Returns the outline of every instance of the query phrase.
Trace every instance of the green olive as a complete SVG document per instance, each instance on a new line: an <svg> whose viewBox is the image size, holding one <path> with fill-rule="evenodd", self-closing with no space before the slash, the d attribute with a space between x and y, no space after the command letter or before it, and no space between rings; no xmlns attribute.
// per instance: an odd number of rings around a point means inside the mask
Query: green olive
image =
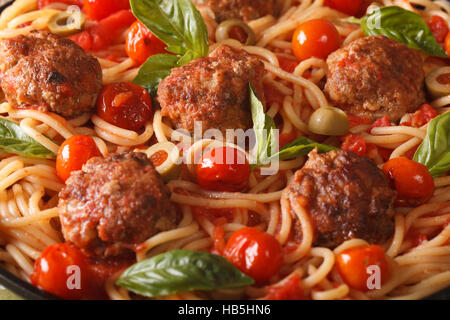
<svg viewBox="0 0 450 320"><path fill-rule="evenodd" d="M448 76L450 79L450 65L445 67L439 68L429 73L426 78L426 85L429 92L433 98L439 98L445 96L450 95L450 83L448 83ZM443 83L442 79L446 79L447 81Z"/></svg>
<svg viewBox="0 0 450 320"><path fill-rule="evenodd" d="M145 152L150 159L156 152L164 151L167 155L167 159L162 163L155 168L156 170L162 177L165 182L178 178L181 170L180 159L180 155L179 150L176 145L167 141L158 143L152 146Z"/></svg>
<svg viewBox="0 0 450 320"><path fill-rule="evenodd" d="M255 33L252 28L250 28L247 24L240 20L236 19L229 19L231 20L226 20L224 21L217 27L215 36L217 42L221 42L222 41L230 38L229 33L233 27L238 27L244 30L247 35L247 39L246 40L245 45L254 45L256 42L256 37Z"/></svg>
<svg viewBox="0 0 450 320"><path fill-rule="evenodd" d="M308 126L310 131L316 134L332 136L340 136L348 133L350 126L348 117L344 111L340 109L333 107L324 107L318 109L311 115Z"/></svg>
<svg viewBox="0 0 450 320"><path fill-rule="evenodd" d="M64 11L53 16L50 20L48 24L48 29L49 27L50 32L63 36L67 36L75 33L80 32L83 27L85 22L85 18L83 14L79 11Z"/></svg>

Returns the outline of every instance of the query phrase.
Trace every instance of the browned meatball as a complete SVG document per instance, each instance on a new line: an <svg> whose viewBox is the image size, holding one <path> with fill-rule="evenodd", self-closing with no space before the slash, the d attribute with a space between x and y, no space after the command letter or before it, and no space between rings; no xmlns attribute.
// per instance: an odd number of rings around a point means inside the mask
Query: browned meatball
<svg viewBox="0 0 450 320"><path fill-rule="evenodd" d="M419 52L395 41L382 36L372 36L355 40L345 47L333 53L328 57L327 62L329 68L325 91L330 99L339 107L352 114L365 117L373 120L387 115L391 121L396 122L406 113L413 112L425 101L423 61Z"/></svg>
<svg viewBox="0 0 450 320"><path fill-rule="evenodd" d="M349 151L339 150L319 155L316 150L309 153L309 159L303 168L297 171L293 180L283 192L282 205L285 200L289 203L287 207L294 219L294 239L301 239L301 228L294 209L296 204L300 205L308 212L314 228L314 241L316 245L334 248L346 240L354 238L361 238L371 243L381 243L387 240L393 234L394 226L392 218L395 193L390 187L386 176L376 165L366 158L362 158Z"/></svg>
<svg viewBox="0 0 450 320"><path fill-rule="evenodd" d="M122 255L158 232L175 228L176 216L169 200L169 191L145 154L141 153L124 153L111 155L106 158L92 158L83 166L82 170L74 172L66 182L66 186L59 194L60 199L58 206L64 239L75 244L87 254L92 256L103 257Z"/></svg>
<svg viewBox="0 0 450 320"><path fill-rule="evenodd" d="M173 69L170 76L161 82L158 89L158 100L161 105L162 115L170 117L177 128L185 129L192 133L194 129L194 121L202 122L203 131L210 129L218 129L224 133L226 129L248 129L251 125L251 115L249 103L249 82L251 82L259 99L264 100L262 77L264 72L264 64L258 59L251 56L243 50L223 45L217 48L209 57L197 59L182 67Z"/></svg>
<svg viewBox="0 0 450 320"><path fill-rule="evenodd" d="M268 15L277 16L281 6L281 0L193 0L193 3L199 7L206 6L210 8L214 12L217 22L221 22L228 19L240 19L244 21L249 21Z"/></svg>
<svg viewBox="0 0 450 320"><path fill-rule="evenodd" d="M37 108L43 111L51 111L66 117L72 117L91 110L95 105L97 96L102 87L102 72L99 62L71 40L43 31L36 31L27 36L20 36L0 41L0 59L1 87L8 101L13 107L22 108Z"/></svg>

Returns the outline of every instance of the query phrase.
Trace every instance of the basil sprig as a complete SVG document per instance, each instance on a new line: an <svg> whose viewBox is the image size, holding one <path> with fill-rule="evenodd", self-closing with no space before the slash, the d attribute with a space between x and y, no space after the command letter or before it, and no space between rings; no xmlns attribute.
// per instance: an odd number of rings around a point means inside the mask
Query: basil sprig
<svg viewBox="0 0 450 320"><path fill-rule="evenodd" d="M425 165L433 177L437 177L450 171L450 111L449 111L431 120L428 126L426 136L424 140L417 150L414 156L414 160Z"/></svg>
<svg viewBox="0 0 450 320"><path fill-rule="evenodd" d="M151 297L155 297L172 294L185 291L200 290L211 290L241 287L253 284L254 280L243 273L221 256L210 254L205 252L185 250L174 250L153 257L135 264L127 269L121 276L116 284L142 296Z"/></svg>
<svg viewBox="0 0 450 320"><path fill-rule="evenodd" d="M181 66L197 58L207 56L209 48L209 44L207 28L199 12L195 7L190 0L130 0L131 8L134 15L156 36L167 45L166 50L174 54L160 54L150 57L141 68L137 76L134 80L135 83L144 87L153 95L155 95L157 87L162 80L170 74L170 70L174 67Z"/></svg>
<svg viewBox="0 0 450 320"><path fill-rule="evenodd" d="M51 151L46 148L35 140L27 135L21 128L17 123L8 120L0 117L0 149L8 153L21 155L21 156L33 158L55 158L55 154Z"/></svg>
<svg viewBox="0 0 450 320"><path fill-rule="evenodd" d="M317 147L319 153L325 153L338 148L318 143L305 137L301 137L295 140L278 151L274 153L274 150L278 150L278 136L274 120L267 114L264 111L263 105L256 95L252 86L250 84L250 96L251 110L253 122L253 128L255 136L255 143L253 155L256 155L254 162L251 167L254 169L266 165L272 161L293 159L300 156L305 155Z"/></svg>
<svg viewBox="0 0 450 320"><path fill-rule="evenodd" d="M431 31L420 15L397 6L388 6L375 9L361 19L352 18L348 19L349 22L360 23L362 30L366 36L371 36L382 35L389 38L404 44L411 48L421 50L430 55L440 57L447 57L445 50L438 44Z"/></svg>

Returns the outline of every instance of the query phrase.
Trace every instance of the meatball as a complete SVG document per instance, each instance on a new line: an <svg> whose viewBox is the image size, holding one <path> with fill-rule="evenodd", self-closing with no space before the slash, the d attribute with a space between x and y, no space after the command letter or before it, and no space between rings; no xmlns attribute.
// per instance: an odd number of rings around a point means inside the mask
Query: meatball
<svg viewBox="0 0 450 320"><path fill-rule="evenodd" d="M264 64L258 59L251 56L242 50L225 45L221 45L206 58L199 58L182 67L174 68L169 76L160 83L158 90L158 100L161 105L162 115L169 117L178 129L185 129L192 133L194 129L194 122L202 122L202 130L217 129L224 133L226 129L246 129L250 128L252 121L249 103L249 82L253 85L257 95L263 102L264 96L262 77L264 72Z"/></svg>
<svg viewBox="0 0 450 320"><path fill-rule="evenodd" d="M393 235L394 225L392 217L393 213L393 204L396 194L390 187L386 176L376 165L366 158L362 158L349 151L339 150L319 155L316 149L309 154L309 159L301 170L297 171L292 181L282 193L282 203L291 214L294 220L293 239L301 239L301 227L294 208L299 205L306 209L309 214L314 230L314 245L333 248L345 241L354 238L361 238L371 243L381 243L389 239Z"/></svg>
<svg viewBox="0 0 450 320"><path fill-rule="evenodd" d="M382 36L371 36L355 40L345 47L336 51L328 57L327 62L329 69L325 90L329 98L339 107L349 113L373 120L387 115L391 121L396 122L406 113L414 112L425 101L423 61L419 52L395 41Z"/></svg>
<svg viewBox="0 0 450 320"><path fill-rule="evenodd" d="M34 31L28 36L20 36L0 41L0 69L1 79L0 84L7 100L15 108L37 108L42 111L51 111L66 117L73 117L90 110L94 107L98 94L102 87L102 72L99 62L71 40L43 31Z"/></svg>
<svg viewBox="0 0 450 320"><path fill-rule="evenodd" d="M170 193L152 164L144 153L124 153L111 155L106 158L92 158L84 165L82 169L73 173L66 183L66 187L60 192L58 208L64 238L78 246L87 255L103 258L125 254L156 233L174 228L176 223L176 214L169 200Z"/></svg>
<svg viewBox="0 0 450 320"><path fill-rule="evenodd" d="M219 22L230 19L240 19L244 21L249 21L268 15L277 16L281 5L281 0L193 0L194 4L199 7L209 7L215 15L216 21Z"/></svg>

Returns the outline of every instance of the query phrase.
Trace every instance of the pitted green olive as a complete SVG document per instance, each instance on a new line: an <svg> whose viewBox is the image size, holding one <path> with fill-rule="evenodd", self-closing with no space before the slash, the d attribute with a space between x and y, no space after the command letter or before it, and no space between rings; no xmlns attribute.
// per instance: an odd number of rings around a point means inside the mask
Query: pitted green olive
<svg viewBox="0 0 450 320"><path fill-rule="evenodd" d="M450 95L450 66L439 68L429 73L426 78L426 85L429 92L433 98L439 98L445 96Z"/></svg>
<svg viewBox="0 0 450 320"><path fill-rule="evenodd" d="M316 134L334 136L340 136L348 133L350 126L348 117L344 111L340 109L333 107L324 107L318 109L311 115L308 126L310 131Z"/></svg>
<svg viewBox="0 0 450 320"><path fill-rule="evenodd" d="M79 11L64 11L53 16L50 20L48 24L48 29L49 27L50 32L63 36L67 36L81 31L83 27L85 22L85 18L83 14Z"/></svg>
<svg viewBox="0 0 450 320"><path fill-rule="evenodd" d="M217 43L230 38L229 34L232 28L237 27L241 28L247 34L247 38L244 44L247 45L254 45L256 42L256 37L255 33L252 28L242 21L237 19L224 20L217 28L215 36Z"/></svg>

